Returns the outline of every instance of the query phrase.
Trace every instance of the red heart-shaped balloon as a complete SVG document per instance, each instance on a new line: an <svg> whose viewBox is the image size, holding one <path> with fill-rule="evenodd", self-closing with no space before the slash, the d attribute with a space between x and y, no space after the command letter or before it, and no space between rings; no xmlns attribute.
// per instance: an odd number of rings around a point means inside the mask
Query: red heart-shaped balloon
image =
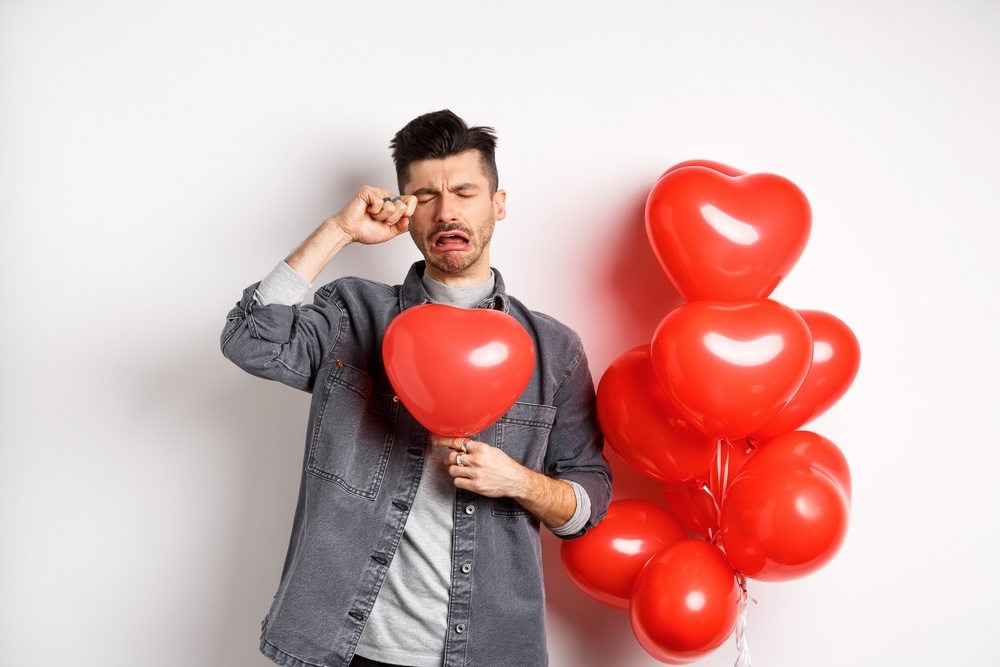
<svg viewBox="0 0 1000 667"><path fill-rule="evenodd" d="M734 301L767 297L791 270L803 252L811 229L811 210L805 195L794 183L773 173L743 174L729 167L730 173L699 164L669 170L656 182L647 199L645 214L647 234L655 255L680 295L687 301L704 300Z"/></svg>
<svg viewBox="0 0 1000 667"><path fill-rule="evenodd" d="M740 302L695 301L680 306L665 317L655 331L651 344L651 358L655 375L683 415L709 436L732 440L746 436L765 424L787 404L802 383L810 366L813 350L810 330L800 315L793 310L773 300L760 299Z"/></svg>
<svg viewBox="0 0 1000 667"><path fill-rule="evenodd" d="M597 388L597 404L598 418L608 443L624 460L641 473L666 483L687 480L706 470L716 451L716 441L703 433L679 416L654 373L650 357L649 345L641 345L621 355L612 362L603 375Z"/></svg>
<svg viewBox="0 0 1000 667"><path fill-rule="evenodd" d="M781 436L765 446L743 466L728 490L719 519L721 542L731 565L748 577L768 581L785 581L803 577L820 569L835 556L845 539L850 513L850 476L846 461L834 444L809 432L793 432Z"/></svg>
<svg viewBox="0 0 1000 667"><path fill-rule="evenodd" d="M747 173L729 165L712 160L698 159L694 159L675 164L668 169L660 177L678 169L693 166L699 166L708 168L730 176L740 176Z"/></svg>
<svg viewBox="0 0 1000 667"><path fill-rule="evenodd" d="M733 567L719 548L705 541L689 539L668 546L649 561L636 578L629 607L631 627L639 643L648 653L661 662L669 664L686 664L700 659L722 644L734 631L738 618L741 591Z"/></svg>
<svg viewBox="0 0 1000 667"><path fill-rule="evenodd" d="M632 589L636 578L645 564L660 551L687 538L684 528L667 510L647 500L634 498L611 501L605 519L597 526L578 539L566 540L561 543L560 556L566 572L575 584L594 599L620 609L628 609Z"/></svg>
<svg viewBox="0 0 1000 667"><path fill-rule="evenodd" d="M849 465L843 452L831 441L823 436L811 431L798 430L785 433L755 449L754 459L762 459L755 462L755 469L760 471L769 466L780 467L806 467L830 477L843 492L849 502L852 495L852 480Z"/></svg>
<svg viewBox="0 0 1000 667"><path fill-rule="evenodd" d="M529 382L534 368L535 354L532 340L522 325L510 315L492 309L467 309L438 304L423 304L406 310L392 321L386 331L383 343L383 358L390 381L399 398L415 419L431 432L439 435L459 437L477 433L495 421L514 404Z"/></svg>
<svg viewBox="0 0 1000 667"><path fill-rule="evenodd" d="M766 441L799 428L825 412L841 398L854 381L860 367L860 350L857 338L844 322L830 314L815 310L797 310L809 327L812 335L814 350L811 366L804 381L788 404L769 422L753 433L753 439Z"/></svg>

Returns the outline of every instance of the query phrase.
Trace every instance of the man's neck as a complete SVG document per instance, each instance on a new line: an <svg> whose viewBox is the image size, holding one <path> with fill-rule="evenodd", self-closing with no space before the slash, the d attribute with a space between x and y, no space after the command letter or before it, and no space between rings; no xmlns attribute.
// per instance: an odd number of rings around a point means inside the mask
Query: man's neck
<svg viewBox="0 0 1000 667"><path fill-rule="evenodd" d="M425 261L425 274L440 283L452 287L460 288L476 286L492 279L493 275L489 262L485 256L473 266L458 274L449 273L441 271Z"/></svg>
<svg viewBox="0 0 1000 667"><path fill-rule="evenodd" d="M495 291L496 280L492 270L485 279L476 284L457 286L446 284L431 276L426 270L422 278L422 283L432 302L461 307L470 308L475 307Z"/></svg>

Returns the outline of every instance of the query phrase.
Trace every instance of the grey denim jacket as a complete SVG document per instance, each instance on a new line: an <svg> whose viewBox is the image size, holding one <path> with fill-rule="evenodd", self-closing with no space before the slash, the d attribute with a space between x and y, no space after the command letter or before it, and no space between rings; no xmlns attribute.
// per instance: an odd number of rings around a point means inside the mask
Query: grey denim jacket
<svg viewBox="0 0 1000 667"><path fill-rule="evenodd" d="M256 376L279 381L312 394L301 484L288 551L275 598L263 623L260 651L277 663L291 667L345 667L350 663L363 628L398 544L420 479L429 434L402 406L389 383L381 356L382 336L390 321L404 309L429 301L421 282L423 261L412 266L402 285L389 286L358 278L341 278L319 289L310 306L260 305L254 298L256 285L250 286L229 314L220 340L224 355ZM495 499L456 489L448 629L443 666L450 667L546 666L547 662L539 522L512 499ZM527 389L506 415L473 438L496 446L527 467L580 484L591 498L591 516L580 536L604 517L611 498L611 478L596 417L594 386L579 335L550 317L532 311L505 293L502 277L495 270L496 290L480 307L498 308L518 319L536 346L536 365Z"/></svg>

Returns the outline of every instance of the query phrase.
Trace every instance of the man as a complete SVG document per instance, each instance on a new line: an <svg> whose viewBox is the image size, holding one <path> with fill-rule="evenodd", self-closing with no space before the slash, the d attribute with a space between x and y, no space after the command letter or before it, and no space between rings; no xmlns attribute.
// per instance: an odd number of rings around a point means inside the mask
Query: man
<svg viewBox="0 0 1000 667"><path fill-rule="evenodd" d="M490 267L489 250L495 222L505 217L505 191L498 189L493 128L470 127L448 110L418 116L397 133L391 144L400 194L367 185L338 213L325 221L263 281L248 288L228 317L221 341L224 354L245 370L312 393L303 475L288 553L275 599L263 625L261 652L279 664L293 667L434 666L534 666L547 664L539 523L563 538L578 537L604 517L610 498L610 476L596 419L593 384L579 336L551 318L532 312L506 293L500 273ZM523 324L535 344L536 362L531 381L516 404L495 423L471 439L433 436L413 419L395 396L382 362L381 345L385 328L403 309L426 302L504 310ZM323 268L349 243L383 243L407 231L425 259L412 266L402 285L392 287L357 278L341 278L317 290L313 305L297 305Z"/></svg>

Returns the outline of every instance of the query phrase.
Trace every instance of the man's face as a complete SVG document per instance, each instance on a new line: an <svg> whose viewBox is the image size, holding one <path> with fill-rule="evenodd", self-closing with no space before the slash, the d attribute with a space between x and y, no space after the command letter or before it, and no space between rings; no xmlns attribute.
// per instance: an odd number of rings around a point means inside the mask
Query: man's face
<svg viewBox="0 0 1000 667"><path fill-rule="evenodd" d="M430 277L453 286L477 284L489 279L489 246L495 222L505 217L505 192L500 190L491 195L489 181L481 165L479 152L469 151L441 159L422 160L411 163L404 194L414 195L417 199L416 211L410 218L410 235L425 259Z"/></svg>

